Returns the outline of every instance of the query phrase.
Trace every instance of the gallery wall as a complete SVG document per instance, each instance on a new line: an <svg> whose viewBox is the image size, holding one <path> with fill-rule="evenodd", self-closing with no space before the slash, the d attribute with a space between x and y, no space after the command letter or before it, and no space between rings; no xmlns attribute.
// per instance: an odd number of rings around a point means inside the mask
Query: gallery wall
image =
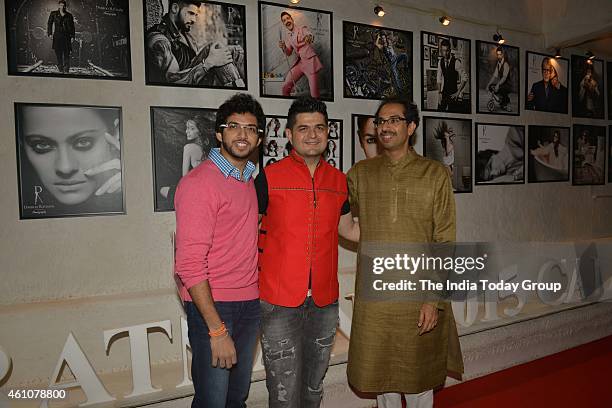
<svg viewBox="0 0 612 408"><path fill-rule="evenodd" d="M0 252L2 279L0 290L0 344L13 359L13 368L6 384L13 386L48 383L68 334L74 334L96 372L110 379L107 387L123 390L111 380L115 374L128 372L130 365L129 342L119 339L108 353L103 344L102 331L110 329L170 319L175 334L173 342L158 332L151 334L151 361L154 367L170 364L177 370L174 377L167 381L171 390L181 381L180 307L174 292L171 236L175 224L173 212L154 212L150 106L167 106L215 108L235 92L230 90L145 86L142 2L130 1L130 22L132 81L7 76L5 34L0 42L1 69L0 74L0 171L3 176L0 185ZM123 185L126 215L20 220L16 155L14 102L121 106L123 118ZM525 51L546 52L542 24L544 12L538 2L525 0L513 2L447 1L427 2L431 9L444 9L448 15L470 13L469 21L454 21L449 27L441 27L435 14L388 4L388 14L382 19L374 16L371 2L356 2L350 8L345 1L302 1L301 6L333 11L334 102L328 102L329 117L344 120L343 156L345 172L350 166L351 144L351 114L372 114L378 102L344 98L342 87L342 21L351 21L413 31L414 100L421 101L420 31L447 33L472 40L472 57L475 53L475 40L490 41L496 25L507 28L502 32L510 44L520 48L521 94L524 90ZM612 186L572 186L570 182L543 184L474 186L472 194L456 194L459 241L570 241L612 236ZM610 125L610 120L573 119L570 115L525 111L522 99L520 116L460 115L428 112L428 116L465 118L473 121L517 125L549 125L570 127L574 124ZM259 66L257 1L235 1L246 6L248 92L259 97L258 70ZM260 98L266 114L285 116L291 100L275 98ZM342 248L339 267L346 271L355 267L355 252ZM568 59L572 53L583 55L585 50L577 48L562 51ZM476 60L473 56L471 90L475 91ZM416 150L422 152L422 132L419 128ZM3 8L0 12L0 32L5 33ZM597 57L611 60L611 55Z"/></svg>

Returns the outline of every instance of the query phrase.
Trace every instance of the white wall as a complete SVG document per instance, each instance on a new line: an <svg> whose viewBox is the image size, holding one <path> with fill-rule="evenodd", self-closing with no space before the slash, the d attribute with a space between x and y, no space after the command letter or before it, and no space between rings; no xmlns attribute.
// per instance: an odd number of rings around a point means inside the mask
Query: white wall
<svg viewBox="0 0 612 408"><path fill-rule="evenodd" d="M13 359L13 368L3 387L16 387L47 382L69 332L73 332L94 368L112 383L113 375L129 371L129 346L126 340L118 340L107 357L102 340L102 330L167 319L172 319L174 332L178 334L179 304L174 295L170 233L174 228L174 213L153 213L149 105L217 108L233 91L144 86L142 1L131 1L131 39L133 81L129 82L7 76L4 17L0 15L0 56L1 61L0 80L0 173L4 176L0 185L0 264L2 280L0 287L0 344ZM19 221L13 106L15 101L99 105L122 105L124 125L124 185L127 215ZM334 38L335 102L328 104L330 117L344 119L344 162L350 162L350 121L352 113L373 113L377 102L342 98L342 20L389 26L414 32L414 99L420 102L420 30L441 32L472 39L490 40L495 27L485 25L490 20L503 27L504 36L521 50L521 94L524 90L525 50L544 51L546 38L538 33L558 30L542 23L553 2L514 1L485 2L472 0L428 2L428 7L439 9L449 15L468 16L474 23L455 21L444 29L437 21L438 16L383 2L389 13L381 20L372 14L373 2L349 2L338 0L303 1L303 6L333 11ZM463 241L510 240L571 240L612 235L612 199L592 197L597 193L612 194L612 187L573 187L568 183L507 186L474 187L474 193L457 195L458 238ZM247 6L247 43L249 92L258 96L257 2L253 0L235 0ZM472 121L570 126L574 122L571 117L524 111L521 104L521 117L511 117L472 114ZM151 360L155 367L180 367L181 352L178 337L172 343L158 332L151 336ZM285 115L290 101L262 97L265 113ZM180 369L167 375L161 370L154 372L154 382L169 384L163 391L168 393L182 378ZM343 249L339 265L344 269L354 268L354 253ZM587 19L603 13L580 14L580 24L606 24L605 15L591 22ZM566 3L575 5L570 10L598 10L577 1ZM129 383L116 389L119 396L129 391ZM472 91L475 86L475 58L472 58ZM611 122L575 120L579 123L607 124ZM594 6L602 7L605 1L593 1Z"/></svg>

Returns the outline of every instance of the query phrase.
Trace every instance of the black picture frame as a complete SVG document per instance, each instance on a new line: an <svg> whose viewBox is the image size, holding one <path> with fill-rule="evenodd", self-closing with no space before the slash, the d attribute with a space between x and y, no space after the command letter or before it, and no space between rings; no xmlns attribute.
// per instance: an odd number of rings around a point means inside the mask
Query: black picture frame
<svg viewBox="0 0 612 408"><path fill-rule="evenodd" d="M266 115L266 127L264 131L264 138L260 146L259 153L259 163L260 169L272 163L279 161L288 155L292 148L288 138L285 137L285 132L287 116L277 115ZM328 147L324 153L326 161L339 170L343 172L343 131L344 129L343 120L337 119L329 118L328 122L328 126L332 127L332 123L336 123L335 137L328 137ZM329 149L333 140L337 151L333 152ZM270 154L272 147L275 154ZM334 160L333 164L330 160Z"/></svg>
<svg viewBox="0 0 612 408"><path fill-rule="evenodd" d="M472 114L471 65L471 39L443 34L438 34L421 30L421 88L421 110L424 112L439 112L468 114ZM437 82L435 84L435 88L431 89L432 82L430 79L431 71L437 72L439 64L440 55L439 51L442 40L447 40L450 44L452 58L456 58L457 53L463 54L458 59L461 63L464 73L466 66L468 79L464 89L462 103L449 103L447 109L440 109L437 96L439 92ZM433 37L436 43L435 45L431 45L429 39ZM436 96L435 101L431 102L430 99L433 99L433 91ZM427 69L424 65L427 60L429 63ZM457 73L459 80L462 73ZM437 107L431 107L432 103ZM466 49L463 47L467 45Z"/></svg>
<svg viewBox="0 0 612 408"><path fill-rule="evenodd" d="M570 161L571 153L570 148L571 132L569 127L557 126L528 125L527 149L528 165L528 183L543 183L566 182L570 182ZM549 156L555 155L553 142L555 130L559 132L560 142L556 149L557 160ZM563 163L564 168L553 165ZM533 150L539 150L541 154L538 154Z"/></svg>
<svg viewBox="0 0 612 408"><path fill-rule="evenodd" d="M351 117L351 166L352 166L359 161L367 158L365 153L361 146L358 133L359 129L358 122L360 118L374 119L376 117L374 115L362 114L352 114ZM374 139L378 145L378 142L375 133L375 128L373 128Z"/></svg>
<svg viewBox="0 0 612 408"><path fill-rule="evenodd" d="M608 143L607 147L608 153L608 184L612 183L612 125L608 125Z"/></svg>
<svg viewBox="0 0 612 408"><path fill-rule="evenodd" d="M583 56L575 55L571 55L572 97L572 117L578 118L601 119L605 119L605 86L604 63L601 59L589 59ZM586 85L583 88L583 81L587 81L586 74L590 68L592 74L591 78L594 83L589 81L593 86L591 87L592 91L588 91ZM584 88L585 92L581 92Z"/></svg>
<svg viewBox="0 0 612 408"><path fill-rule="evenodd" d="M608 120L612 120L612 62L608 61L606 66L607 76L607 94Z"/></svg>
<svg viewBox="0 0 612 408"><path fill-rule="evenodd" d="M516 185L525 183L525 125L520 125L476 122L474 134L475 141L474 146L474 185L478 186L483 185ZM505 147L509 147L504 155L510 154L514 158L512 161L500 160L499 163L504 163L505 170L502 166L504 174L496 175L496 179L489 179L491 176L491 171L487 172L486 168L493 169L496 173L500 170L500 166L493 165L492 160L493 156L504 149ZM486 127L491 127L491 129L499 128L495 135L484 135L481 142L479 130L482 127L486 133ZM515 140L508 144L508 134L510 129L515 129L517 134L512 136ZM495 147L486 149L481 152L479 149L483 147ZM504 142L500 140L505 131ZM523 157L518 158L521 152Z"/></svg>
<svg viewBox="0 0 612 408"><path fill-rule="evenodd" d="M333 13L330 11L311 8L292 6L263 1L258 1L259 67L259 87L260 97L267 98L291 99L304 95L311 95L323 101L334 102L333 25ZM306 18L309 24L301 24L298 28L305 27L309 34L313 35L312 49L315 55L308 64L317 65L317 60L323 67L315 73L319 90L319 96L313 95L306 74L299 77L296 81L292 81L293 85L289 91L295 94L285 95L281 83L285 82L287 72L302 61L296 56L297 52L293 50L291 54L287 55L280 49L278 44L281 39L286 42L286 28L282 26L280 15L284 12L289 13L294 21L298 19L298 24ZM327 20L328 24L321 24L323 19ZM271 89L280 86L280 91ZM268 21L274 21L268 26ZM283 68L287 64L287 71Z"/></svg>
<svg viewBox="0 0 612 408"><path fill-rule="evenodd" d="M597 185L601 185L605 184L606 155L606 127L594 125L574 124L572 135L572 186ZM587 133L583 139L582 137L585 130ZM579 140L584 139L584 144Z"/></svg>
<svg viewBox="0 0 612 408"><path fill-rule="evenodd" d="M449 170L453 188L454 194L467 193L472 193L473 189L472 144L472 120L459 117L451 117L423 116L423 156L438 161L447 167ZM441 122L446 124L445 128L454 132L453 154L453 164L450 166L444 163L443 152L444 147L442 143L437 140L436 133L443 133ZM455 134L459 124L461 127L461 131L459 135ZM463 142L463 146L458 149L459 141ZM458 151L464 154L457 154Z"/></svg>
<svg viewBox="0 0 612 408"><path fill-rule="evenodd" d="M161 106L150 106L150 112L153 184L154 212L174 211L174 193L181 178L194 168L193 164L197 164L198 160L197 155L201 153L199 161L204 161L212 148L218 147L218 142L216 138L215 123L217 109L189 107ZM185 166L188 160L189 164Z"/></svg>
<svg viewBox="0 0 612 408"><path fill-rule="evenodd" d="M521 93L520 82L520 48L508 45L502 45L492 42L476 40L476 113L515 116L520 116ZM509 111L501 108L500 103L502 98L497 97L493 98L491 93L485 88L492 75L493 70L495 69L496 51L499 46L506 51L507 59L512 77L508 79L509 83L509 95L511 110ZM516 93L516 98L511 94Z"/></svg>
<svg viewBox="0 0 612 408"><path fill-rule="evenodd" d="M413 59L413 33L408 31L353 22L343 21L343 94L345 98L377 100L387 97L395 97L402 96L413 100L413 74L414 70ZM380 45L381 48L392 47L390 52L381 51L376 44L378 38L382 38L383 34L387 38L391 37L395 39L391 46ZM394 70L389 65L389 58L395 58L392 66L396 63L397 80L393 74ZM398 65L403 63L403 69Z"/></svg>
<svg viewBox="0 0 612 408"><path fill-rule="evenodd" d="M122 107L116 106L103 106L14 102L19 207L20 219L59 218L126 214L125 205L124 185L125 175L122 151L123 135Z"/></svg>
<svg viewBox="0 0 612 408"><path fill-rule="evenodd" d="M51 23L58 15L58 2L27 2L16 0L5 0L5 21L7 48L7 67L8 75L15 76L113 80L132 81L129 0L116 0L112 6L96 4L96 0L84 0L80 2L69 2L66 10L74 27L74 35L69 41L69 48L59 36L55 37L56 23ZM54 50L54 44L60 49L70 49L67 67L57 61L58 55L64 55ZM91 3L91 7L85 7L85 3ZM49 36L49 29L53 34ZM62 71L67 68L67 72Z"/></svg>
<svg viewBox="0 0 612 408"><path fill-rule="evenodd" d="M530 51L526 51L525 66L525 83L524 104L525 110L549 113L568 114L569 98L569 85L570 75L569 77L570 66L569 59L561 57L557 58L551 55ZM560 85L559 90L554 92L555 97L560 98L560 102L556 103L545 103L547 102L538 103L538 99L546 97L544 93L544 87L537 84L544 82L542 80L541 66L545 58L549 59L551 66L555 71L559 79ZM534 101L528 101L532 90L534 90Z"/></svg>
<svg viewBox="0 0 612 408"><path fill-rule="evenodd" d="M200 17L189 30L192 42L196 43L199 53L191 58L187 63L179 63L179 71L185 71L185 75L178 75L172 80L168 80L166 75L158 71L154 64L158 59L153 56L151 50L156 39L163 39L164 34L160 32L153 32L152 27L160 22L169 10L163 10L163 3L159 0L143 0L143 22L144 32L143 36L145 59L145 85L150 86L160 86L190 88L238 90L248 90L248 83L246 25L246 9L244 5L214 1L202 1L200 8L206 8L210 10L198 14L206 16L213 20L213 24ZM216 49L225 47L230 51L232 58L231 63L218 67L214 67L204 73L202 66L213 45ZM180 51L181 46L185 47L186 42L176 39L171 42L171 48ZM216 30L216 32L207 32L207 30ZM175 57L174 61L183 60ZM201 83L189 83L196 81ZM194 69L187 73L190 68ZM195 54L192 48L191 53Z"/></svg>

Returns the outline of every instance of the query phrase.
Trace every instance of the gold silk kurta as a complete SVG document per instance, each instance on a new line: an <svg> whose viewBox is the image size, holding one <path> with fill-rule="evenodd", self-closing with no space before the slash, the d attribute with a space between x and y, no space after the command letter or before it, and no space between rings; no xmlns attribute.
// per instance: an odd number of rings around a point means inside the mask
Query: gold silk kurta
<svg viewBox="0 0 612 408"><path fill-rule="evenodd" d="M359 294L363 277L358 265L356 279L356 290L347 370L349 382L360 391L380 393L389 392L418 393L435 388L443 384L449 370L458 374L463 373L463 365L456 326L450 303L446 302L433 302L438 308L438 324L432 331L419 336L417 324L422 303L409 301L372 301ZM350 203L359 218L361 235L360 242L416 243L449 242L455 241L456 227L454 196L448 171L441 163L424 158L411 150L408 155L394 163L385 155L358 162L348 173Z"/></svg>

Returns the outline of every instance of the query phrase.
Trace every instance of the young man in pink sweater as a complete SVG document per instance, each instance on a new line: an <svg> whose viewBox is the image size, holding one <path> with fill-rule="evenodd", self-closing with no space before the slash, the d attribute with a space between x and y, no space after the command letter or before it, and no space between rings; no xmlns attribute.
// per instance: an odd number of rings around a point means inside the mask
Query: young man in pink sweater
<svg viewBox="0 0 612 408"><path fill-rule="evenodd" d="M256 341L259 330L260 312L258 285L257 252L258 205L252 177L256 165L247 160L261 142L265 125L265 116L259 103L248 94L236 94L219 107L216 117L216 136L221 148L212 149L207 160L181 179L175 197L176 221L176 272L182 284L180 290L187 316L192 357L192 376L195 392L192 407L205 408L245 407L248 394Z"/></svg>

